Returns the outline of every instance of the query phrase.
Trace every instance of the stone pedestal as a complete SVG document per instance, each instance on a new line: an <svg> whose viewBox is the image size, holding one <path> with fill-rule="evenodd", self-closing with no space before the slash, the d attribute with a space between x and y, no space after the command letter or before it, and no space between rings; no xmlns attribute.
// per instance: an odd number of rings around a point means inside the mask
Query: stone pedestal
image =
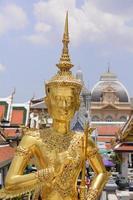
<svg viewBox="0 0 133 200"><path fill-rule="evenodd" d="M108 194L108 200L118 200L117 196L114 194Z"/></svg>
<svg viewBox="0 0 133 200"><path fill-rule="evenodd" d="M133 191L131 192L132 191L129 192L130 200L133 200Z"/></svg>
<svg viewBox="0 0 133 200"><path fill-rule="evenodd" d="M119 200L130 200L130 196L129 191L118 191L117 190L116 195L118 199Z"/></svg>
<svg viewBox="0 0 133 200"><path fill-rule="evenodd" d="M100 200L106 200L107 198L107 196L106 191L103 191L101 195Z"/></svg>

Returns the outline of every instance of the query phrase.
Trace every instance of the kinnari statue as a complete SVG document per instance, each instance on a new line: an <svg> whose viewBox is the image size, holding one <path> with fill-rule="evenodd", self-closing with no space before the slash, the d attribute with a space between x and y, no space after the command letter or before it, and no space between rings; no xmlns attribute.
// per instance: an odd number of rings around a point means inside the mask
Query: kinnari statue
<svg viewBox="0 0 133 200"><path fill-rule="evenodd" d="M6 178L5 187L0 192L0 196L4 199L12 198L20 195L26 192L35 191L40 191L40 195L43 200L78 200L77 184L77 180L80 172L82 171L82 180L80 190L80 199L85 200L97 200L103 189L105 184L108 179L109 175L105 168L101 157L95 144L88 133L92 131L91 127L86 127L85 134L74 132L70 130L70 122L76 112L79 108L80 102L79 97L82 86L80 81L74 78L70 70L73 66L70 60L68 48L69 39L68 26L68 12L66 17L64 33L62 43L63 41L63 48L60 60L57 66L59 70L55 76L45 84L46 92L45 100L49 113L53 119L53 126L50 128L38 129L40 130L27 129L17 149ZM91 167L94 171L95 175L87 192L84 179L85 173L85 160L89 161ZM32 157L34 158L37 168L37 172L28 174L24 174L25 168Z"/></svg>

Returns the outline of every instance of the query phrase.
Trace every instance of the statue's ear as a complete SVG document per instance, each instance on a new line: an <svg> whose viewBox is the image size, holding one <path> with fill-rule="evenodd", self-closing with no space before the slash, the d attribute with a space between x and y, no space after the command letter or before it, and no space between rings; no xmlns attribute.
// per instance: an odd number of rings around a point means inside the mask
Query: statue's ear
<svg viewBox="0 0 133 200"><path fill-rule="evenodd" d="M44 101L46 105L47 107L48 105L48 97L44 97Z"/></svg>
<svg viewBox="0 0 133 200"><path fill-rule="evenodd" d="M80 99L78 97L77 102L76 109L78 112L80 105Z"/></svg>
<svg viewBox="0 0 133 200"><path fill-rule="evenodd" d="M44 101L48 109L48 113L51 114L51 105L49 100L48 102L48 97L46 97L48 96L44 97Z"/></svg>

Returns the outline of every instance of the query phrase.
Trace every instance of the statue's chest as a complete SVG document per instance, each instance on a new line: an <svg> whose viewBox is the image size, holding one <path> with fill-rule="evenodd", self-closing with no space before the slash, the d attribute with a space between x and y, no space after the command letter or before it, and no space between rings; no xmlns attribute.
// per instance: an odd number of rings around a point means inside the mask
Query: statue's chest
<svg viewBox="0 0 133 200"><path fill-rule="evenodd" d="M43 143L45 147L45 150L49 151L47 152L55 151L59 153L64 152L62 151L67 151L70 145L73 140L73 136L72 134L68 134L64 136L57 135L51 134L47 135L49 134L46 134L43 139Z"/></svg>
<svg viewBox="0 0 133 200"><path fill-rule="evenodd" d="M72 157L74 162L72 163L68 166L66 166L70 168L69 172L70 171L74 168L79 164L79 162L81 159L82 150L81 145L82 145L81 136L74 134L76 135L69 134L63 137L57 136L55 138L55 136L51 134L52 135L46 135L43 139L44 152L47 158L48 163L50 164L49 162L56 159L53 155L56 155L52 152L56 152L57 153L56 156L59 154L67 151L71 157Z"/></svg>
<svg viewBox="0 0 133 200"><path fill-rule="evenodd" d="M70 156L72 157L72 161L65 165L64 166L64 167L61 174L57 178L55 186L56 185L57 185L65 189L68 188L70 189L71 188L73 184L76 179L81 167L83 155L82 152L82 146L81 146L82 144L81 137L77 137L79 136L75 137L74 137L69 146L67 150L68 151Z"/></svg>

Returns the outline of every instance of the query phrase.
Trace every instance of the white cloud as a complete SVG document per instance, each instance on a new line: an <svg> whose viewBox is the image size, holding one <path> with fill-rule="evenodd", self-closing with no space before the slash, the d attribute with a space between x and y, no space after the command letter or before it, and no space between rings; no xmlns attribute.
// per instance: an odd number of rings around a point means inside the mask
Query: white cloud
<svg viewBox="0 0 133 200"><path fill-rule="evenodd" d="M0 35L1 35L9 31L13 30L17 30L22 29L27 25L28 21L26 14L22 8L14 4L7 4L6 6L0 7Z"/></svg>
<svg viewBox="0 0 133 200"><path fill-rule="evenodd" d="M125 9L123 14L112 10L116 7L111 6L112 12L108 9L107 4L104 8L100 5L98 0L85 0L81 7L76 7L76 0L54 0L44 1L42 0L34 4L34 14L38 23L35 26L35 32L44 32L43 37L48 41L48 37L52 37L52 34L55 34L56 32L63 31L62 29L64 24L65 13L67 9L69 12L69 16L70 38L75 44L79 44L82 42L89 42L98 43L109 42L117 48L122 46L127 48L131 50L133 47L133 37L132 39L133 31L133 26L127 26L127 22L133 20L133 16L130 14L125 16ZM52 33L49 36L48 33ZM104 2L108 2L104 0ZM54 31L53 33L52 28ZM115 6L115 0L114 3Z"/></svg>
<svg viewBox="0 0 133 200"><path fill-rule="evenodd" d="M4 71L6 68L6 66L1 63L0 64L0 71Z"/></svg>
<svg viewBox="0 0 133 200"><path fill-rule="evenodd" d="M40 22L36 24L35 27L35 31L41 33L39 32L45 33L50 31L51 30L51 26L45 23Z"/></svg>
<svg viewBox="0 0 133 200"><path fill-rule="evenodd" d="M47 39L45 34L49 33L51 30L51 26L47 24L42 22L37 22L39 23L35 24L34 31L34 33L30 35L25 36L24 39L25 39L29 42L37 45L44 45L48 43L48 39Z"/></svg>
<svg viewBox="0 0 133 200"><path fill-rule="evenodd" d="M34 33L34 34L27 36L22 37L29 42L34 44L37 45L44 45L48 42L44 36L43 34L38 34Z"/></svg>

